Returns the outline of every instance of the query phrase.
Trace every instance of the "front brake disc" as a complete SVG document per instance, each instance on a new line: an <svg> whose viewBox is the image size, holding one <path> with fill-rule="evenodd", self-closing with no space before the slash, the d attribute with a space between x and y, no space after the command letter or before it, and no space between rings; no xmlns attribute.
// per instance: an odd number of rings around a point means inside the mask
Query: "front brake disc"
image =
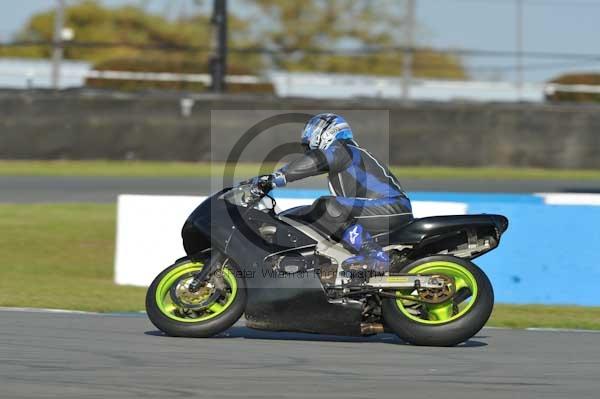
<svg viewBox="0 0 600 399"><path fill-rule="evenodd" d="M172 285L169 291L173 303L182 308L188 310L201 310L207 308L219 299L221 295L221 293L219 289L209 287L208 285L203 286L196 292L191 292L189 289L189 284L193 278L193 276L184 276Z"/></svg>

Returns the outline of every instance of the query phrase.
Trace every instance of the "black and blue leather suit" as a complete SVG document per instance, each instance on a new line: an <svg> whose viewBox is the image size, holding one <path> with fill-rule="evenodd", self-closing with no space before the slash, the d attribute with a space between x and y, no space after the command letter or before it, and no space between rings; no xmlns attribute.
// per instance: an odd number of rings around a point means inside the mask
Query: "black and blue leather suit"
<svg viewBox="0 0 600 399"><path fill-rule="evenodd" d="M351 139L335 140L328 148L308 150L305 155L287 165L280 170L288 183L308 177L327 173L331 195L318 198L310 207L296 210L296 215L313 224L336 240L341 241L350 226L359 225L372 235L393 230L413 219L411 203L397 179L385 165ZM357 250L357 245L351 245Z"/></svg>

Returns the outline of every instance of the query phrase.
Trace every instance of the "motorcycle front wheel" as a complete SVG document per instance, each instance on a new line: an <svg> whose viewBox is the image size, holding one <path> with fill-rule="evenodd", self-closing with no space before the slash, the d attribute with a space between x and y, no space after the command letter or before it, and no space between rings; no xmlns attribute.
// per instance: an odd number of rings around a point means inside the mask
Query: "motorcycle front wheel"
<svg viewBox="0 0 600 399"><path fill-rule="evenodd" d="M146 300L146 309L148 317L155 326L168 335L180 337L194 337L203 338L213 336L226 330L234 324L244 313L246 304L246 287L244 279L236 266L228 261L222 269L210 280L202 285L200 289L195 292L190 292L188 286L195 276L209 260L202 262L183 259L161 272L154 280L147 291Z"/></svg>
<svg viewBox="0 0 600 399"><path fill-rule="evenodd" d="M450 256L432 256L410 263L399 271L403 273L431 275L443 275L451 278L454 285L454 295L445 302L433 304L408 300L406 297L416 294L413 289L397 291L396 296L403 298L385 298L382 302L382 312L386 325L403 340L416 345L427 346L453 346L468 340L481 330L489 318L493 309L494 301L493 288L488 278L480 268L468 260Z"/></svg>

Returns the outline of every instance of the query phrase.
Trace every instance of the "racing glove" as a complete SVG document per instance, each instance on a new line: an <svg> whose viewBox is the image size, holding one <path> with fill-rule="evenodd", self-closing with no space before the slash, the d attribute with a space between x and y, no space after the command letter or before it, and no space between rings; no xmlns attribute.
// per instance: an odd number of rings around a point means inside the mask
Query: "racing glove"
<svg viewBox="0 0 600 399"><path fill-rule="evenodd" d="M287 182L284 174L278 171L273 173L269 175L264 175L256 177L251 180L251 184L255 186L261 191L266 194L270 192L273 188L285 186Z"/></svg>
<svg viewBox="0 0 600 399"><path fill-rule="evenodd" d="M280 171L277 171L270 175L273 184L273 188L278 187L282 187L286 185L287 181L286 177L284 173Z"/></svg>

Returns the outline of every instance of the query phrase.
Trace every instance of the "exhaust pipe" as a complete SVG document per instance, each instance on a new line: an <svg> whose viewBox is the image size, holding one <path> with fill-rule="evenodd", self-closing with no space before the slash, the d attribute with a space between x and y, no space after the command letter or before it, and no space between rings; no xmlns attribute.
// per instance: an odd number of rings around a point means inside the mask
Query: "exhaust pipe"
<svg viewBox="0 0 600 399"><path fill-rule="evenodd" d="M379 323L361 323L360 330L361 328L361 334L365 336L368 335L372 335L382 333L384 332L384 328L383 324Z"/></svg>

